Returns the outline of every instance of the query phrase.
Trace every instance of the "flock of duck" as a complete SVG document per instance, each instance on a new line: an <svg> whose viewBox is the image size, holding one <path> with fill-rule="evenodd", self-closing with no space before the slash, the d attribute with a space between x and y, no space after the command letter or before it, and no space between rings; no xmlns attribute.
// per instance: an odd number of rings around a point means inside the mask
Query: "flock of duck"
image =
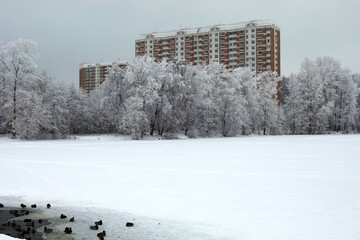
<svg viewBox="0 0 360 240"><path fill-rule="evenodd" d="M23 220L22 224L18 224L15 220L4 223L0 226L0 232L6 230L7 228L11 228L17 232L16 237L24 239L31 240L32 239L31 235L36 233L36 229L37 229L45 224L42 219L35 220L27 218ZM21 210L10 210L9 213L16 217L25 216L29 215L30 212L25 204L20 204ZM103 224L102 220L93 222L95 223L88 228L95 231L100 229L98 227L103 225ZM99 240L104 240L106 236L106 231L104 230L96 234ZM42 231L47 234L51 234L54 230L45 226ZM72 227L65 227L64 232L66 234L72 234ZM127 222L125 226L128 227L132 227L135 225L131 222ZM67 219L67 215L61 214L59 219ZM71 217L68 222L75 222L75 217ZM33 204L30 208L37 208L37 204ZM51 204L47 204L47 209L51 208ZM4 208L4 205L0 203L0 208Z"/></svg>

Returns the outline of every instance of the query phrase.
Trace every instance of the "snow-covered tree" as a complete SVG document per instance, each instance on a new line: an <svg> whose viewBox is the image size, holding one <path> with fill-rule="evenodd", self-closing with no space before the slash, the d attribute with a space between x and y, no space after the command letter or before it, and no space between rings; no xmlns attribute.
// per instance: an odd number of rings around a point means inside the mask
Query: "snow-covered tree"
<svg viewBox="0 0 360 240"><path fill-rule="evenodd" d="M288 94L285 98L284 111L286 114L287 125L290 134L305 134L306 128L306 115L303 94L302 84L298 77L293 73L289 78L287 82L287 86Z"/></svg>
<svg viewBox="0 0 360 240"><path fill-rule="evenodd" d="M133 62L128 65L124 80L127 90L127 99L125 105L125 112L121 120L121 124L120 125L130 133L135 133L136 137L134 138L142 137L148 130L152 135L154 129L156 114L160 98L158 92L161 86L157 80L162 77L162 64L158 64L148 57L136 57ZM134 120L135 119L137 120L136 124L128 125L130 120ZM132 110L137 115L135 116L131 114ZM146 123L150 125L145 128ZM142 120L145 122L137 122ZM140 102L142 106L139 106ZM130 128L134 126L134 129Z"/></svg>
<svg viewBox="0 0 360 240"><path fill-rule="evenodd" d="M69 128L68 121L69 111L67 108L67 92L65 88L52 82L47 84L44 95L44 102L48 105L50 118L48 126L48 131L52 136L54 138L58 138L63 136L69 133Z"/></svg>
<svg viewBox="0 0 360 240"><path fill-rule="evenodd" d="M257 90L259 95L258 96L259 109L258 116L260 120L261 131L263 135L276 134L281 132L282 117L282 113L279 108L279 104L277 96L278 89L277 88L278 83L281 79L281 77L278 77L276 72L263 72L257 76L258 88Z"/></svg>
<svg viewBox="0 0 360 240"><path fill-rule="evenodd" d="M240 87L241 93L244 99L245 108L248 119L243 127L242 134L258 133L257 132L260 128L260 120L258 116L259 114L259 92L257 89L257 80L254 72L247 68L238 68L233 71L233 76L234 80L238 82L241 86Z"/></svg>
<svg viewBox="0 0 360 240"><path fill-rule="evenodd" d="M339 76L339 80L340 84L337 93L338 95L336 105L337 106L335 118L336 120L336 127L335 131L341 131L346 133L353 132L356 128L356 121L358 113L357 105L357 101L359 94L359 89L352 75L347 71L343 70Z"/></svg>
<svg viewBox="0 0 360 240"><path fill-rule="evenodd" d="M221 131L223 136L235 136L242 133L246 134L245 133L249 125L249 120L247 112L245 105L245 99L243 95L241 82L236 76L236 74L227 73L224 79L221 80L216 87L217 94L215 95L217 102L218 109L220 120Z"/></svg>
<svg viewBox="0 0 360 240"><path fill-rule="evenodd" d="M311 134L320 133L321 129L327 128L328 126L326 113L329 107L325 107L325 100L323 97L324 85L317 71L315 63L309 59L305 59L301 66L300 72L298 75L299 80L302 84L304 103L306 113L306 119L303 120L306 126L306 133Z"/></svg>
<svg viewBox="0 0 360 240"><path fill-rule="evenodd" d="M140 140L149 129L148 118L145 111L144 110L144 102L142 98L138 96L134 96L129 98L125 101L125 110L122 117L121 121L121 125L122 127L127 133L132 135L133 139Z"/></svg>
<svg viewBox="0 0 360 240"><path fill-rule="evenodd" d="M19 90L17 93L17 115L15 121L15 129L16 133L20 138L25 139L33 139L37 137L41 133L42 129L46 129L49 128L50 120L51 118L49 110L49 106L47 104L43 104L43 100L41 95L34 91L29 91Z"/></svg>
<svg viewBox="0 0 360 240"><path fill-rule="evenodd" d="M5 108L4 113L6 113L3 120L6 123L11 123L11 133L13 138L16 138L17 128L22 127L16 122L18 114L17 96L22 89L27 87L35 82L38 77L36 74L36 70L37 66L35 62L35 55L31 53L36 44L34 41L26 39L19 39L15 41L11 41L0 47L0 63L2 72L1 76L3 83L2 91L5 91L5 100Z"/></svg>
<svg viewBox="0 0 360 240"><path fill-rule="evenodd" d="M99 90L100 98L100 103L98 111L102 119L108 123L108 131L113 132L117 132L118 128L124 109L124 105L126 98L126 86L124 80L126 70L121 68L117 65L113 65L109 70L104 83L101 86Z"/></svg>
<svg viewBox="0 0 360 240"><path fill-rule="evenodd" d="M160 99L156 114L155 127L157 130L159 135L169 138L173 138L174 136L179 130L181 122L182 114L180 107L182 103L183 95L182 97L181 89L183 85L182 76L183 78L182 72L185 66L183 62L179 61L175 63L169 63L165 65L164 74L159 80L161 86L159 90L159 95Z"/></svg>
<svg viewBox="0 0 360 240"><path fill-rule="evenodd" d="M84 133L88 133L92 132L93 128L93 119L91 106L87 96L78 89L73 86L71 86L67 95L67 99L66 103L67 107L68 115L67 119L69 127L69 132L72 134Z"/></svg>

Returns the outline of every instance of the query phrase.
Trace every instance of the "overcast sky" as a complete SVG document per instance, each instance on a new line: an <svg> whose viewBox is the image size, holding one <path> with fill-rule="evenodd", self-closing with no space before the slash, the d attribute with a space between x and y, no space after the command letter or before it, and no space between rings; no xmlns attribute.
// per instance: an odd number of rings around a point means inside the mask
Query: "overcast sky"
<svg viewBox="0 0 360 240"><path fill-rule="evenodd" d="M141 34L156 31L166 31L178 29L182 27L199 27L217 24L234 23L257 19L271 19L281 28L281 70L283 75L287 76L291 73L298 71L301 63L306 57L313 59L319 56L331 56L339 60L353 72L360 72L360 0L254 0L250 1L234 0L136 0L132 1L114 0L0 0L0 39L2 43L19 38L28 38L34 40L38 43L37 51L41 57L38 61L40 69L47 69L48 73L59 81L68 84L73 83L78 85L78 69L80 62L85 61L94 63L101 61L111 62L117 59L131 61L134 57L134 41Z"/></svg>

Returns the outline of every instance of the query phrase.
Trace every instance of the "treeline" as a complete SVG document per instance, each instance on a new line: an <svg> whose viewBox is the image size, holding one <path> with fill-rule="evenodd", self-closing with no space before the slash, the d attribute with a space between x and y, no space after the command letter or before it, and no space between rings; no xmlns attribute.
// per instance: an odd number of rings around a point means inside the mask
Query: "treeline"
<svg viewBox="0 0 360 240"><path fill-rule="evenodd" d="M34 139L63 138L70 134L99 133L116 133L132 135L133 139L140 139L145 135L157 134L166 138L173 138L181 132L190 137L233 136L255 134L267 135L282 134L325 134L333 132L352 133L360 131L360 101L359 96L360 76L341 67L339 61L329 57L318 58L314 61L306 59L301 66L300 72L283 79L270 71L258 75L246 68L239 68L231 71L216 63L195 66L185 65L183 61L172 63L155 63L152 59L145 57L135 58L125 70L114 65L110 70L104 83L97 89L87 95L74 86L67 88L58 84L44 72L39 73L32 50L36 44L30 40L19 39L0 46L0 133L8 133L12 138ZM278 83L281 83L281 105L278 100Z"/></svg>

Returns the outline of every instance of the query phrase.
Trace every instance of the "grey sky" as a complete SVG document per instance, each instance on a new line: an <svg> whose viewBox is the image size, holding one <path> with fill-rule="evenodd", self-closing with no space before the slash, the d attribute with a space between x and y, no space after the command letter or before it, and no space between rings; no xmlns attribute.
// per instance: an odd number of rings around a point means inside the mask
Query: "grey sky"
<svg viewBox="0 0 360 240"><path fill-rule="evenodd" d="M251 1L233 0L223 0L219 1L207 0L136 0L132 1L112 0L0 0L0 41L5 42L19 38L29 38L38 42L39 64L40 68L47 69L49 75L54 77L60 82L78 84L78 67L80 62L85 61L92 62L122 60L132 60L134 56L134 41L140 34L156 31L165 31L177 29L181 27L199 27L211 25L241 22L256 19L269 19L274 20L281 30L281 70L283 75L288 75L293 72L297 72L302 61L307 57L313 59L318 56L331 56L338 59L353 72L360 72L360 12L360 0L256 0Z"/></svg>

